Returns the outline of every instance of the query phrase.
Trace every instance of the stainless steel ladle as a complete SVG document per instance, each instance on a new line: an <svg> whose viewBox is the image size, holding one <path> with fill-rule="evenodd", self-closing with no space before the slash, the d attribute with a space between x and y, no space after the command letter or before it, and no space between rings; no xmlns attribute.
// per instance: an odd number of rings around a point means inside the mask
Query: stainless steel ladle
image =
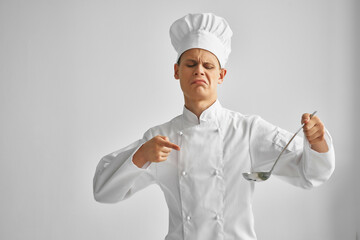
<svg viewBox="0 0 360 240"><path fill-rule="evenodd" d="M280 157L287 148L288 146L291 142L304 126L306 124L304 123L293 136L289 141L277 158L270 171L268 172L246 172L242 174L243 176L246 180L260 182L265 181L270 177L275 166L280 158ZM316 111L310 115L310 119L318 112Z"/></svg>

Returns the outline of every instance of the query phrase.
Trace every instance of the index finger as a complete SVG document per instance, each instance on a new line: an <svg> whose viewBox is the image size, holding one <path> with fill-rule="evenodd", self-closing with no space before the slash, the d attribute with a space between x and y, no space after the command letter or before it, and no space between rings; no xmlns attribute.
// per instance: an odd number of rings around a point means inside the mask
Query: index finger
<svg viewBox="0 0 360 240"><path fill-rule="evenodd" d="M165 140L164 141L164 146L170 148L175 149L173 150L178 150L179 152L180 148L178 145L177 145L169 141Z"/></svg>

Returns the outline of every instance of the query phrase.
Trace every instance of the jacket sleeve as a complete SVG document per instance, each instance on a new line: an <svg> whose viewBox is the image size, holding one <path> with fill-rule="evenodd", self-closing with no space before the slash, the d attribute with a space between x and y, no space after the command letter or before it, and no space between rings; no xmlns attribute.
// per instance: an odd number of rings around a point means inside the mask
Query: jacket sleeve
<svg viewBox="0 0 360 240"><path fill-rule="evenodd" d="M106 203L114 203L126 199L131 196L136 192L150 185L155 182L155 165L148 162L143 168L138 168L132 161L133 156L138 149L147 141L152 137L149 129L144 135L143 138L133 143L126 147L105 156L101 159L97 167L93 181L93 193L96 201Z"/></svg>
<svg viewBox="0 0 360 240"><path fill-rule="evenodd" d="M296 136L282 155L274 169L273 173L283 180L293 185L305 188L317 187L329 179L333 172L335 167L335 154L331 136L326 129L325 137L329 150L325 153L320 153L312 150L309 143L306 138ZM286 131L267 122L259 117L255 117L252 123L250 135L250 153L253 171L269 171L274 163L276 159L293 135L293 134Z"/></svg>

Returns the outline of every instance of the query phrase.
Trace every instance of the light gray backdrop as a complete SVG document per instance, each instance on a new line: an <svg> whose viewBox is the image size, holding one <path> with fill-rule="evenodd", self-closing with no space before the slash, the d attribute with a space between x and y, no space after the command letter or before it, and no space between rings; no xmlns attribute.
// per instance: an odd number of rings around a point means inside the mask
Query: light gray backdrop
<svg viewBox="0 0 360 240"><path fill-rule="evenodd" d="M92 194L92 180L96 165L101 157L138 139L148 128L167 121L182 112L183 99L178 82L173 79L173 65L176 55L170 43L168 31L172 22L188 13L201 12L212 12L226 18L233 29L233 49L228 66L228 75L219 89L219 98L224 107L246 114L258 114L265 119L290 131L297 130L302 113L316 110L334 139L337 160L335 174L325 185L309 191L292 187L275 178L257 185L254 201L257 234L260 240L355 240L359 228L359 178L351 176L359 166L359 158L356 154L359 147L354 132L358 123L359 51L355 44L359 41L359 0L309 0L165 1L71 0L60 1L32 0L0 0L0 197L0 239L58 240L69 239L141 239L156 240L163 239L167 233L168 211L161 190L156 186L151 186L126 201L110 205L94 202Z"/></svg>

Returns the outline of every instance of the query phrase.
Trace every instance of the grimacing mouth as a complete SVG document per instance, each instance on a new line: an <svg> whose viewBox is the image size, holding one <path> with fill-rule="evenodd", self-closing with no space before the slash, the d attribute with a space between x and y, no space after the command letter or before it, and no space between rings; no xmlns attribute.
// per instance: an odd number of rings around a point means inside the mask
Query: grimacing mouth
<svg viewBox="0 0 360 240"><path fill-rule="evenodd" d="M199 82L206 83L204 84L208 85L207 81L204 79L195 79L191 82L191 86L193 84L197 84Z"/></svg>

